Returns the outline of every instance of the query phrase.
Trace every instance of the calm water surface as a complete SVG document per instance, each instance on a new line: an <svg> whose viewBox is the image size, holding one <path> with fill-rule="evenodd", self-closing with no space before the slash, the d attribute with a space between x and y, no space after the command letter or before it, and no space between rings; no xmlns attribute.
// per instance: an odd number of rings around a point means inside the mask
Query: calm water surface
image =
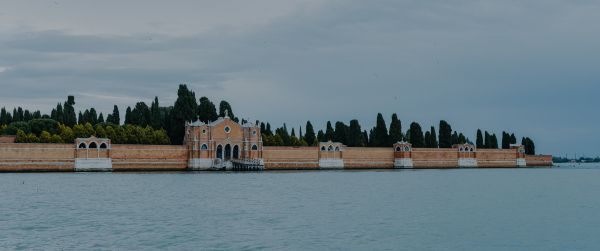
<svg viewBox="0 0 600 251"><path fill-rule="evenodd" d="M600 165L585 165L547 169L485 169L370 171L272 172L250 173L50 173L0 174L0 249L19 250L293 250L600 250Z"/></svg>

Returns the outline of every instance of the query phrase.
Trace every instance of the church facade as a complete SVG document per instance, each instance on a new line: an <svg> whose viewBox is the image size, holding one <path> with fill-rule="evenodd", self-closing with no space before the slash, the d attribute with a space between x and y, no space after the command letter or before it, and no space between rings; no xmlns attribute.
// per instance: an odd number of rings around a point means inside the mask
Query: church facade
<svg viewBox="0 0 600 251"><path fill-rule="evenodd" d="M263 145L261 134L260 127L255 124L248 123L239 124L226 115L214 121L209 123L198 121L186 124L185 132L184 145L188 148L189 164L189 168L195 170L231 169L236 165L248 165L252 164L260 168L264 167L264 163L262 155Z"/></svg>

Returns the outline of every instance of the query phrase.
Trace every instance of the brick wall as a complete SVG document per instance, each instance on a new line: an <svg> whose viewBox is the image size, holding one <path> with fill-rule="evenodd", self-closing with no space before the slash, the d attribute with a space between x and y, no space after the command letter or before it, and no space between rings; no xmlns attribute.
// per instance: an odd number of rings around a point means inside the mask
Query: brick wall
<svg viewBox="0 0 600 251"><path fill-rule="evenodd" d="M73 144L35 144L11 143L9 144L0 144L0 171L8 172L21 171L74 171L74 161L75 149Z"/></svg>
<svg viewBox="0 0 600 251"><path fill-rule="evenodd" d="M478 149L476 154L477 158L478 167L516 167L517 164L516 159L517 153L517 149Z"/></svg>
<svg viewBox="0 0 600 251"><path fill-rule="evenodd" d="M184 170L187 168L188 160L187 156L188 151L186 146L156 145L121 145L113 144L111 150L110 148L112 158L113 168L114 171L123 170Z"/></svg>
<svg viewBox="0 0 600 251"><path fill-rule="evenodd" d="M268 147L264 147L263 152L263 158L265 165L265 169L314 169L319 169L319 147L280 147L270 146Z"/></svg>
<svg viewBox="0 0 600 251"><path fill-rule="evenodd" d="M527 166L551 166L553 165L552 156L550 155L526 155L525 158L526 158Z"/></svg>
<svg viewBox="0 0 600 251"><path fill-rule="evenodd" d="M344 162L344 168L349 169L362 168L360 169L371 168L393 168L394 164L394 153L393 148L377 148L355 147L346 147L342 154Z"/></svg>
<svg viewBox="0 0 600 251"><path fill-rule="evenodd" d="M454 168L458 167L458 150L450 148L413 148L412 156L413 164L414 168Z"/></svg>

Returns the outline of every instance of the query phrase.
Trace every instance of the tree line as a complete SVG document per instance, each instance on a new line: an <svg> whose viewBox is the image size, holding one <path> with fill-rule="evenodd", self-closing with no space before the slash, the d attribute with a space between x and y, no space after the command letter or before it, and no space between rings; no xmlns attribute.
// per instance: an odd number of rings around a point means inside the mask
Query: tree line
<svg viewBox="0 0 600 251"><path fill-rule="evenodd" d="M186 121L196 121L211 122L224 116L227 111L230 118L237 122L246 123L245 119L241 121L234 115L231 105L225 100L221 101L218 107L206 97L196 98L196 93L183 84L178 87L176 102L169 106L161 106L156 96L149 106L144 102L138 102L132 107L126 107L122 126L122 115L117 105L113 106L113 111L105 116L92 107L75 113L75 98L69 95L64 103L58 103L48 116L39 111L31 112L18 107L11 113L4 108L0 109L0 129L2 134L18 135L17 140L21 142L59 142L71 143L74 138L66 131L71 130L74 135L105 137L111 138L113 143L168 144L182 144ZM289 131L286 124L278 128L272 128L270 123L256 121L260 126L264 146L314 146L321 142L330 141L340 142L350 147L390 147L397 141L407 141L417 148L450 148L455 144L472 143L463 133L454 131L449 123L444 120L440 121L437 129L433 126L423 129L419 123L413 121L407 130L403 131L401 122L396 113L392 114L389 129L382 114L378 112L375 126L367 130L362 128L358 120L351 120L348 124L338 121L333 124L329 121L325 124L325 129L316 131L311 122L307 121L303 133L302 126L297 134L294 128ZM477 130L475 145L479 148L499 149L498 139L495 134ZM503 131L501 149L509 149L511 144L516 144L516 136ZM521 141L528 154L535 154L535 145L529 137L523 137Z"/></svg>

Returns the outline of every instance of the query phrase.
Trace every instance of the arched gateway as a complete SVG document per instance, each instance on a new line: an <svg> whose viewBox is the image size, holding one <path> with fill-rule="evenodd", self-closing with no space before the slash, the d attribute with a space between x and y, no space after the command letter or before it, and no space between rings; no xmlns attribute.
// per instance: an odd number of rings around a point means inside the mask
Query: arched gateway
<svg viewBox="0 0 600 251"><path fill-rule="evenodd" d="M184 143L188 148L189 154L189 160L188 167L193 170L227 169L227 170L242 166L251 162L253 166L264 166L262 156L262 149L263 144L259 125L248 123L242 125L233 120L226 115L212 122L207 123L199 121L190 123L186 123Z"/></svg>

